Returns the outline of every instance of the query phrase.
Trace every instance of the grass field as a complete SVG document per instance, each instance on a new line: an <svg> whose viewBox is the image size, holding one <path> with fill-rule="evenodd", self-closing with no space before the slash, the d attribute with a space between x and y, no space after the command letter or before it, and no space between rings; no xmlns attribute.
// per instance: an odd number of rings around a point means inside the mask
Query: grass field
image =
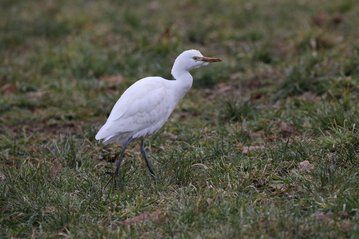
<svg viewBox="0 0 359 239"><path fill-rule="evenodd" d="M285 0L163 1L89 1L84 0L38 1L1 0L0 8L0 238L247 238L359 238L359 4L356 0L307 0L289 1ZM156 172L157 180L152 180L140 155L138 145L130 146L121 170L120 185L113 193L102 189L108 179L107 171L112 170L119 148L114 145L106 147L95 141L94 136L122 92L135 81L145 76L158 75L169 78L173 60L182 50L197 48L205 55L221 57L224 62L194 71L194 86L162 130L146 142Z"/></svg>

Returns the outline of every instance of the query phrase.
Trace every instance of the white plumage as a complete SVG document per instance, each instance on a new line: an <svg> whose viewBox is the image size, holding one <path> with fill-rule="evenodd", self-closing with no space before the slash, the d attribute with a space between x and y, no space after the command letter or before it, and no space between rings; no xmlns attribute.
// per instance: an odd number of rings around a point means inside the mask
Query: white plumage
<svg viewBox="0 0 359 239"><path fill-rule="evenodd" d="M179 101L192 86L192 78L188 71L210 62L218 61L218 58L211 58L203 57L199 51L195 50L188 50L179 55L175 62L172 71L173 76L177 80L167 80L161 77L147 77L140 80L135 83L126 90L114 106L106 122L99 131L96 136L96 140L102 140L106 144L115 142L122 145L130 138L134 139L144 137L152 134L160 129L165 123Z"/></svg>
<svg viewBox="0 0 359 239"><path fill-rule="evenodd" d="M102 140L104 144L114 143L118 143L125 149L132 140L139 138L143 138L156 132L163 126L178 103L181 99L192 86L193 79L189 71L212 62L221 61L217 58L204 57L198 50L187 50L180 54L175 61L171 73L175 80L167 80L161 77L147 77L140 80L135 83L126 90L114 106L106 122L95 136L96 140ZM120 161L117 165L121 164L122 158L120 155ZM115 174L117 174L119 166L117 166ZM147 164L148 163L146 155L144 155ZM143 148L143 140L142 142L142 150Z"/></svg>
<svg viewBox="0 0 359 239"><path fill-rule="evenodd" d="M171 92L171 87L168 87L172 82L159 77L147 77L138 81L125 91L113 108L107 122L102 127L96 135L96 139L99 140L103 139L103 143L107 144L115 142L123 145L131 136L133 139L146 136L153 133L157 130L161 128L168 118L175 105L175 101L173 92Z"/></svg>

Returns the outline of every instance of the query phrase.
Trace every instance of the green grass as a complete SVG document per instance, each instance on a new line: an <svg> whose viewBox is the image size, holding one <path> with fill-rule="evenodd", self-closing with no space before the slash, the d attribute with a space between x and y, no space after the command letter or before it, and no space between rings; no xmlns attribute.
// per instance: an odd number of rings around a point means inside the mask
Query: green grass
<svg viewBox="0 0 359 239"><path fill-rule="evenodd" d="M355 0L311 1L243 1L230 0L220 1L7 1L0 2L0 238L113 238L310 238L359 238L359 43L358 39L359 5ZM95 141L94 137L116 100L127 87L140 78L150 75L170 76L171 64L179 52L192 48L200 49L204 54L223 58L223 63L194 71L194 87L184 99L161 132L147 140L147 147L157 175L156 181L150 178L136 144L131 146L121 169L120 184L113 193L103 188L109 177L104 173L113 169L119 149L116 145L104 146ZM118 83L108 82L106 78L118 75Z"/></svg>

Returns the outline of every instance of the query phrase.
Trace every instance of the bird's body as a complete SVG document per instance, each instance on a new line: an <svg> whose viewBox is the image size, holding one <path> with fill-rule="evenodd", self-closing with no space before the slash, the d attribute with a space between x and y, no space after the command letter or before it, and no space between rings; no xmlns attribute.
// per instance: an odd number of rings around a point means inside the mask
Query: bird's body
<svg viewBox="0 0 359 239"><path fill-rule="evenodd" d="M118 143L122 145L130 138L134 139L144 137L152 134L159 130L164 125L178 103L184 95L190 88L192 84L192 78L185 82L174 80L167 80L161 77L147 77L138 81L126 90L114 106L108 119L96 135L96 139L99 140L103 139L103 143Z"/></svg>
<svg viewBox="0 0 359 239"><path fill-rule="evenodd" d="M152 175L154 174L151 164L148 160L144 149L143 138L152 134L159 130L166 122L178 103L192 86L193 79L189 71L212 62L220 61L221 59L205 57L197 50L187 50L180 54L176 59L171 72L175 80L167 80L161 77L146 77L136 82L125 91L114 106L106 122L95 136L96 140L102 140L104 144L117 143L121 145L123 150L119 158L116 162L116 170L113 177L117 175L124 155L124 151L130 142L137 138L141 138L141 152Z"/></svg>

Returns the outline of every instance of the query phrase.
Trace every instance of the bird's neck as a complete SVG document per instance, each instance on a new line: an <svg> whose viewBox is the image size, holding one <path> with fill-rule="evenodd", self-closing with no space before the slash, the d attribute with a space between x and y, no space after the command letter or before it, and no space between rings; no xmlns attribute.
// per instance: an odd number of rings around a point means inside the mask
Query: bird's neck
<svg viewBox="0 0 359 239"><path fill-rule="evenodd" d="M175 65L172 69L171 73L174 78L176 81L186 93L192 86L193 80L193 78L190 73L186 70L184 70L176 69Z"/></svg>

